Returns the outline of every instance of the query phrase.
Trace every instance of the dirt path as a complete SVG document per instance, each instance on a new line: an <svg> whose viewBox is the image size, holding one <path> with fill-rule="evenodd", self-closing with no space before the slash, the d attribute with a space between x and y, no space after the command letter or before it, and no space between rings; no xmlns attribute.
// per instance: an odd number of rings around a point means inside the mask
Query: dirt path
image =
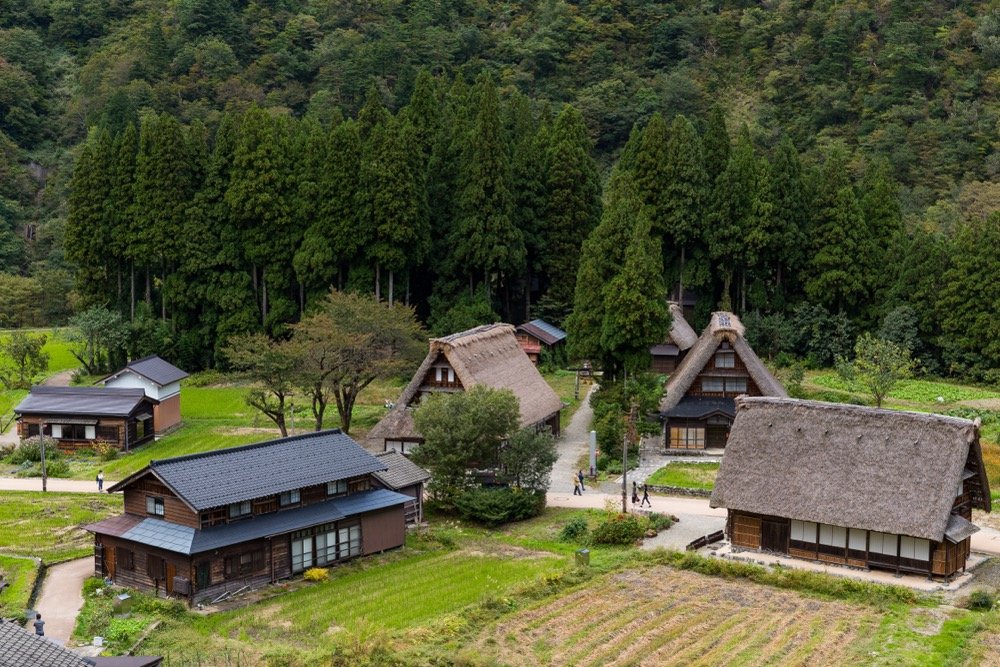
<svg viewBox="0 0 1000 667"><path fill-rule="evenodd" d="M70 386L72 380L72 376L76 369L72 369L68 370L62 371L50 376L41 382L41 385L45 386L60 387L66 387Z"/></svg>
<svg viewBox="0 0 1000 667"><path fill-rule="evenodd" d="M51 639L64 644L68 642L73 630L77 616L83 604L82 589L84 580L94 573L94 557L86 557L53 566L47 569L41 591L35 607L45 622L45 635Z"/></svg>
<svg viewBox="0 0 1000 667"><path fill-rule="evenodd" d="M588 452L588 441L593 415L593 411L590 405L590 397L598 385L592 384L581 404L556 442L558 454L558 458L553 467L550 479L550 491L561 493L572 493L573 487L572 480L579 470L578 464L580 457Z"/></svg>
<svg viewBox="0 0 1000 667"><path fill-rule="evenodd" d="M97 493L97 486L95 481L78 480L57 478L50 477L47 481L47 490L51 492ZM41 477L21 478L0 477L0 491L42 491ZM105 490L114 484L113 480L105 480Z"/></svg>

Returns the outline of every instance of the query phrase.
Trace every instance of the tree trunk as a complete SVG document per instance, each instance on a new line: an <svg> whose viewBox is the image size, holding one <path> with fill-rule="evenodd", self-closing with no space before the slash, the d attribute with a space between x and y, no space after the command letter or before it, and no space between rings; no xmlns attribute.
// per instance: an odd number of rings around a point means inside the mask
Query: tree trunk
<svg viewBox="0 0 1000 667"><path fill-rule="evenodd" d="M394 271L390 269L389 272L389 286L388 301L390 307L394 305Z"/></svg>
<svg viewBox="0 0 1000 667"><path fill-rule="evenodd" d="M337 282L337 288L340 292L343 288L343 267L342 263L338 263Z"/></svg>
<svg viewBox="0 0 1000 667"><path fill-rule="evenodd" d="M262 326L266 325L266 321L268 310L268 295L266 279L266 268L262 268L261 273L261 284L262 306Z"/></svg>
<svg viewBox="0 0 1000 667"><path fill-rule="evenodd" d="M161 321L166 321L166 270L165 266L161 266L161 314Z"/></svg>
<svg viewBox="0 0 1000 667"><path fill-rule="evenodd" d="M135 316L135 271L134 260L130 265L130 320L134 322Z"/></svg>
<svg viewBox="0 0 1000 667"><path fill-rule="evenodd" d="M376 264L375 289L376 300L379 301L381 300L381 287L380 280L381 282L380 266L377 262Z"/></svg>
<svg viewBox="0 0 1000 667"><path fill-rule="evenodd" d="M730 294L732 281L732 269L727 269L724 273L724 279L723 292L720 304L720 310L725 311L731 311L731 298Z"/></svg>
<svg viewBox="0 0 1000 667"><path fill-rule="evenodd" d="M145 274L145 300L148 305L152 307L151 280L150 272L149 267L146 267Z"/></svg>

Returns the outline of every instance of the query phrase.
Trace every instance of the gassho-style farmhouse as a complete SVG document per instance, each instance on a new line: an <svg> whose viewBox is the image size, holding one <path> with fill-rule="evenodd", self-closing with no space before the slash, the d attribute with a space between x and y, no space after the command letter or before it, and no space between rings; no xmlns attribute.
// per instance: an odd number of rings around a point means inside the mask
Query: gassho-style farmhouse
<svg viewBox="0 0 1000 667"><path fill-rule="evenodd" d="M563 408L562 401L545 380L523 350L515 334L515 328L508 324L490 324L430 341L428 354L391 410L368 434L364 441L365 446L372 452L395 451L405 454L424 440L414 425L412 413L424 396L431 393L464 391L477 385L510 390L519 401L521 427L535 426L558 436L560 412Z"/></svg>
<svg viewBox="0 0 1000 667"><path fill-rule="evenodd" d="M664 444L667 450L701 450L711 448L725 448L735 413L734 398L741 395L786 397L787 393L746 341L744 326L735 314L727 312L714 312L709 324L694 344L690 346L676 370L670 375L660 407L660 417L663 423ZM689 328L678 307L672 307L675 325L670 335L678 340L678 349L690 341Z"/></svg>
<svg viewBox="0 0 1000 667"><path fill-rule="evenodd" d="M95 535L95 573L119 584L180 597L192 603L241 589L278 581L315 566L326 565L403 546L407 511L413 511L412 496L385 488L391 462L375 457L337 429L255 444L155 461L107 490L124 493L124 514L85 527ZM410 468L395 476L404 486L422 483Z"/></svg>
<svg viewBox="0 0 1000 667"><path fill-rule="evenodd" d="M952 417L782 398L742 397L735 400L737 413L711 499L711 506L728 509L726 532L734 548L759 550L850 566L949 577L964 570L970 549L970 536L979 529L970 522L973 507L990 512L991 498L979 441L979 422Z"/></svg>

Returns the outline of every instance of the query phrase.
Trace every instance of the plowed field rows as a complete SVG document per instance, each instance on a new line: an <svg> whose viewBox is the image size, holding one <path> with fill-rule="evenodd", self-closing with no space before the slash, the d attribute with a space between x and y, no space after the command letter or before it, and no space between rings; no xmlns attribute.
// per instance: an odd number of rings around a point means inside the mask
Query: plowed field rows
<svg viewBox="0 0 1000 667"><path fill-rule="evenodd" d="M640 572L614 574L587 587L519 613L488 628L477 641L482 652L510 665L626 666L631 665L845 665L859 662L858 644L867 640L881 618L878 613L865 607L818 600L745 582L734 582L666 568L654 568Z"/></svg>

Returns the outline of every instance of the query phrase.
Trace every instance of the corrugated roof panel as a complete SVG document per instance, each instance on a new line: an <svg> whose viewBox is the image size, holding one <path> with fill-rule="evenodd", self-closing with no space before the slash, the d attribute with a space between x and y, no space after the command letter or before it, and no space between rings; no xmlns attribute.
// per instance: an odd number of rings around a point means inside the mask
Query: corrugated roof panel
<svg viewBox="0 0 1000 667"><path fill-rule="evenodd" d="M132 370L161 386L177 382L189 376L187 373L159 357L155 355L130 362L125 368Z"/></svg>
<svg viewBox="0 0 1000 667"><path fill-rule="evenodd" d="M32 388L28 396L23 399L14 410L17 414L52 414L110 416L127 416L146 398L143 389L108 388L104 387L57 387L37 386Z"/></svg>

